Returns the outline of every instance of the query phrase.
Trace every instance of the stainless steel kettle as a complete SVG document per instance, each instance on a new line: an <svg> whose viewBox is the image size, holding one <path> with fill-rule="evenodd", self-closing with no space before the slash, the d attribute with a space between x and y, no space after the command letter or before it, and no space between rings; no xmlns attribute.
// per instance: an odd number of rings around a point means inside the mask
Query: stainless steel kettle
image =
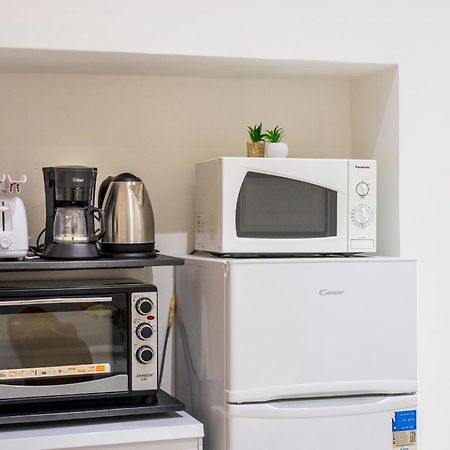
<svg viewBox="0 0 450 450"><path fill-rule="evenodd" d="M123 173L115 177L108 177L102 183L99 190L99 204L104 212L104 221L105 231L100 244L101 255L113 257L146 257L155 255L154 220L152 206L147 192L141 179L130 173Z"/></svg>

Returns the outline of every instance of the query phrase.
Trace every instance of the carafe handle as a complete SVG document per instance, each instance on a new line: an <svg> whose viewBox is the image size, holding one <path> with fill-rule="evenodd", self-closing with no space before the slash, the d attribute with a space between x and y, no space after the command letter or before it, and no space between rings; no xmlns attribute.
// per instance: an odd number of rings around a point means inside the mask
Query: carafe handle
<svg viewBox="0 0 450 450"><path fill-rule="evenodd" d="M92 215L94 220L96 218L94 214L98 212L99 216L98 219L100 223L100 229L96 232L94 227L94 232L90 235L89 239L95 241L99 241L104 234L106 230L105 225L105 217L104 212L102 208L94 207L89 207L88 209L88 213Z"/></svg>

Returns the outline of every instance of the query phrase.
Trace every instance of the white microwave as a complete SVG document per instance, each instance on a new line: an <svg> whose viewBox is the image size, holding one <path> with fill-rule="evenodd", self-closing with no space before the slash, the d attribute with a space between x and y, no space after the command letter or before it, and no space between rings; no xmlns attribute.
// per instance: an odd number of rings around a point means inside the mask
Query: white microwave
<svg viewBox="0 0 450 450"><path fill-rule="evenodd" d="M269 254L346 254L376 251L376 160L277 158L251 158L221 157L196 164L195 201L195 249L218 254L240 255Z"/></svg>

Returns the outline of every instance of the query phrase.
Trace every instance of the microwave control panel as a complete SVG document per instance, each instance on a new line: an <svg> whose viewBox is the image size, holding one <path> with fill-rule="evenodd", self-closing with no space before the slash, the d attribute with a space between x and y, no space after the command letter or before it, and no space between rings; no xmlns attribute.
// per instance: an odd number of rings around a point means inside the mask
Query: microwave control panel
<svg viewBox="0 0 450 450"><path fill-rule="evenodd" d="M131 328L131 387L133 391L146 390L155 390L158 386L158 356L157 348L158 344L157 321L157 292L138 292L131 295L131 314L130 312Z"/></svg>
<svg viewBox="0 0 450 450"><path fill-rule="evenodd" d="M348 211L349 216L348 221L348 248L349 252L376 252L376 203L377 199L376 192L376 161L372 160L349 160Z"/></svg>

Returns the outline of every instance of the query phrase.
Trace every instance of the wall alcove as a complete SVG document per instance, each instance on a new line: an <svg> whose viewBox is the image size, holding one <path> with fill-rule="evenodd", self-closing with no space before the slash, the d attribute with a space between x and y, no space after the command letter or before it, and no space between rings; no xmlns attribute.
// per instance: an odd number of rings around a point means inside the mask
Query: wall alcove
<svg viewBox="0 0 450 450"><path fill-rule="evenodd" d="M291 157L346 158L374 158L378 160L379 212L379 254L399 255L398 190L398 90L397 66L389 64L234 58L193 56L64 51L2 48L0 54L0 150L7 156L2 170L27 173L30 182L23 189L33 240L42 227L44 207L41 166L74 163L99 167L99 179L125 170L138 173L147 185L155 211L157 231L163 243L171 239L171 244L160 250L181 253L192 250L192 187L195 162L217 156L245 156L246 127L262 121L265 127L281 126L285 128Z"/></svg>
<svg viewBox="0 0 450 450"><path fill-rule="evenodd" d="M143 179L149 192L155 213L157 247L164 253L182 255L193 249L193 196L194 166L196 162L218 156L246 156L247 125L262 122L267 129L278 125L285 128L291 157L326 158L375 158L378 162L378 254L393 256L399 255L399 199L398 73L396 65L314 61L232 58L193 56L11 49L2 48L0 53L0 152L4 156L1 170L16 175L27 174L29 180L21 194L27 209L31 241L34 242L44 223L44 196L41 167L68 163L98 167L98 182L109 175L127 171L135 173ZM173 286L171 269L155 268L142 271L111 271L108 276L133 276L157 283L160 296L160 323L165 324ZM170 355L162 385L170 393L172 367ZM82 271L69 277L105 277L104 273ZM0 274L1 279L11 274Z"/></svg>

